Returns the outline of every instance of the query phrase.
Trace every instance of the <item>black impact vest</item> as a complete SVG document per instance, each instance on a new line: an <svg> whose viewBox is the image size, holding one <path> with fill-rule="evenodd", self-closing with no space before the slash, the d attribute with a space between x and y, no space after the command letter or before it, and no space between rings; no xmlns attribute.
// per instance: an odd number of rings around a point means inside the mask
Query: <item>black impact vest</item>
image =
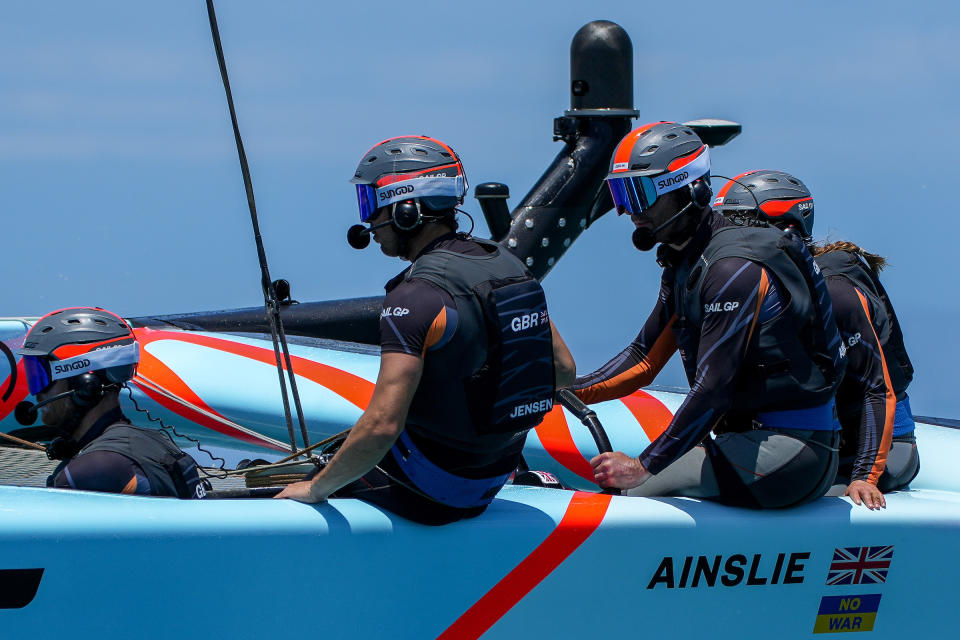
<svg viewBox="0 0 960 640"><path fill-rule="evenodd" d="M913 368L903 343L903 337L891 302L877 276L863 260L856 253L842 250L834 250L817 256L816 261L825 277L843 277L861 291L870 305L871 321L882 349L894 392L898 401L903 400L906 394L906 390L913 376Z"/></svg>
<svg viewBox="0 0 960 640"><path fill-rule="evenodd" d="M135 427L127 423L119 422L107 427L102 434L81 450L80 454L96 451L110 451L123 455L136 463L143 471L150 484L151 495L184 498L203 498L205 493L200 481L196 463L193 458L179 449L166 434L153 429Z"/></svg>
<svg viewBox="0 0 960 640"><path fill-rule="evenodd" d="M405 276L406 280L417 278L429 281L448 293L456 305L458 321L454 335L447 344L426 354L422 376L407 416L406 429L415 436L495 460L505 451L516 452L522 446L526 431L540 423L552 406L555 389L552 337L544 293L541 286L517 258L494 243L475 239L488 253L477 257L437 248L417 258Z"/></svg>
<svg viewBox="0 0 960 640"><path fill-rule="evenodd" d="M701 289L708 267L722 258L738 257L760 264L772 274L784 298L785 309L773 318L757 325L757 333L740 366L731 411L751 412L809 408L825 404L833 397L842 375L844 363L839 354L840 340L823 280L815 271L814 262L797 237L772 228L727 226L715 230L697 262L675 266L674 293L676 320L674 325L678 346L689 355L683 361L689 384L694 384L699 340L705 314Z"/></svg>

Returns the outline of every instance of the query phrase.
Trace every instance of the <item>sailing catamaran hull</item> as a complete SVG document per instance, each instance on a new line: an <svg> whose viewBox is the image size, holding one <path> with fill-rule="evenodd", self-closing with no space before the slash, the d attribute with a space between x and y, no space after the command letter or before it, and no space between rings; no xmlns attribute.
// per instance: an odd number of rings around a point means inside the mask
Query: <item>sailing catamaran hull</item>
<svg viewBox="0 0 960 640"><path fill-rule="evenodd" d="M417 525L356 500L333 500L318 506L271 500L186 501L0 486L0 538L8 552L0 565L0 628L14 636L54 637L50 619L70 619L76 638L135 628L139 638L167 637L175 632L219 637L318 631L333 637L471 637L512 638L530 632L559 638L594 633L712 633L741 637L768 635L804 638L815 632L868 631L882 638L904 633L945 634L952 626L944 614L960 559L948 552L960 531L960 496L951 472L960 432L944 427L917 425L923 465L911 491L889 494L887 510L872 512L841 498L826 498L793 510L756 512L682 498L644 499L594 494L587 460L597 453L594 440L572 415L558 407L529 437L524 455L531 467L551 471L580 491L507 486L483 516L438 529ZM131 387L138 405L204 442L260 454L281 453L286 433L269 340L253 336L137 329L144 353L139 378ZM326 342L291 346L312 441L349 427L368 402L378 366L375 348ZM638 452L664 427L684 395L660 390L594 406L615 449ZM23 394L21 377L7 376L5 411ZM8 346L27 324L0 321ZM144 418L130 406L127 410L136 421ZM15 426L7 414L0 428Z"/></svg>
<svg viewBox="0 0 960 640"><path fill-rule="evenodd" d="M754 512L687 499L642 499L524 487L506 487L482 517L438 528L415 525L356 500L333 500L318 506L271 500L184 501L0 486L1 539L7 552L0 564L0 581L10 569L43 569L33 597L21 608L0 609L3 637L61 637L68 620L71 637L100 637L104 632L141 638L286 636L314 632L328 637L463 638L490 638L607 636L643 633L687 637L708 632L718 637L808 637L817 631L872 631L873 637L941 637L954 630L949 611L960 559L950 552L960 528L960 499L953 493L921 490L889 495L887 510L873 513L839 498L826 498L808 506L777 512ZM24 601L29 595L7 591L2 597Z"/></svg>

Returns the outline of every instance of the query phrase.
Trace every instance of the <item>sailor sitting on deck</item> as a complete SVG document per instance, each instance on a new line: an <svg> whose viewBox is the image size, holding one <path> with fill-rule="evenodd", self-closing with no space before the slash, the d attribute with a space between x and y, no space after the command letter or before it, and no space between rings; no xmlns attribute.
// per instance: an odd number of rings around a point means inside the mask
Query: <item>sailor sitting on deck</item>
<svg viewBox="0 0 960 640"><path fill-rule="evenodd" d="M785 172L765 170L741 174L729 182L718 194L716 207L725 215L743 224L767 223L782 229L795 228L808 245L825 279L846 353L847 366L837 394L838 414L842 427L839 473L836 482L843 485L829 492L847 495L871 509L886 507L882 493L905 487L919 472L919 462L912 415L906 390L913 376L913 368L903 343L903 337L893 306L878 276L887 261L848 242L836 242L823 246L812 245L814 206L811 193L801 181Z"/></svg>
<svg viewBox="0 0 960 640"><path fill-rule="evenodd" d="M481 514L517 466L527 431L539 423L552 406L555 386L570 386L576 373L573 359L549 319L543 289L517 258L494 243L457 233L456 210L468 189L462 165L454 151L438 140L424 137L400 137L381 142L364 155L352 181L356 184L361 221L371 225L353 227L347 237L354 248L366 247L371 233L384 254L413 263L388 283L380 319L381 365L372 400L329 465L311 479L288 486L278 497L314 503L332 497L356 497L420 523L438 525Z"/></svg>
<svg viewBox="0 0 960 640"><path fill-rule="evenodd" d="M98 308L69 308L52 312L39 320L25 337L23 348L17 352L22 356L29 389L37 398L40 418L44 424L58 428L62 434L47 449L48 456L62 461L47 481L49 487L130 494L202 499L205 494L194 459L180 450L165 432L131 426L119 407L119 389L136 374L140 348L129 325L121 317Z"/></svg>
<svg viewBox="0 0 960 640"><path fill-rule="evenodd" d="M588 404L624 396L651 382L674 352L678 350L691 388L665 431L636 458L618 452L601 454L592 460L597 484L629 489L629 495L679 495L705 498L728 504L760 508L789 507L824 496L837 471L839 434L833 395L844 369L839 338L824 283L799 238L772 228L738 228L711 209L709 150L688 126L664 122L645 125L627 134L615 151L607 181L618 213L629 213L634 224L633 245L644 251L661 242L656 258L664 269L657 303L633 344L596 371L578 378L573 390Z"/></svg>

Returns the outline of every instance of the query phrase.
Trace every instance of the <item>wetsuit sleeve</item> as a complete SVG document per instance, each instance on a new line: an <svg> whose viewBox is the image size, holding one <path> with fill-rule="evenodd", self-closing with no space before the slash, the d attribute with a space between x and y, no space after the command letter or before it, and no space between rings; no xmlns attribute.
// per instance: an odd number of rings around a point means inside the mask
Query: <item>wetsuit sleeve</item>
<svg viewBox="0 0 960 640"><path fill-rule="evenodd" d="M53 477L52 487L125 494L149 495L151 491L149 482L140 466L124 455L110 451L99 450L79 455L68 463Z"/></svg>
<svg viewBox="0 0 960 640"><path fill-rule="evenodd" d="M451 339L457 325L457 313L454 301L444 290L425 280L411 279L398 285L386 295L380 317L381 353L403 353L423 357L427 351L443 346Z"/></svg>
<svg viewBox="0 0 960 640"><path fill-rule="evenodd" d="M705 310L698 348L695 379L687 396L668 427L639 457L645 468L655 474L662 470L701 441L731 406L736 379L746 352L754 339L758 322L770 319L780 312L780 300L776 285L766 270L758 264L739 258L724 258L708 267L701 289Z"/></svg>
<svg viewBox="0 0 960 640"><path fill-rule="evenodd" d="M857 288L843 278L830 277L826 279L841 337L846 348L847 362L845 377L857 384L862 391L862 406L858 412L860 421L857 431L857 447L854 464L851 473L851 480L861 480L876 485L885 468L887 457L892 440L896 401L883 351L871 321L872 315L867 299Z"/></svg>
<svg viewBox="0 0 960 640"><path fill-rule="evenodd" d="M652 382L678 347L671 329L675 319L670 309L671 304L672 288L667 281L661 281L660 294L656 305L637 336L629 346L608 362L592 373L577 378L573 387L574 392L584 403L593 403L623 397Z"/></svg>

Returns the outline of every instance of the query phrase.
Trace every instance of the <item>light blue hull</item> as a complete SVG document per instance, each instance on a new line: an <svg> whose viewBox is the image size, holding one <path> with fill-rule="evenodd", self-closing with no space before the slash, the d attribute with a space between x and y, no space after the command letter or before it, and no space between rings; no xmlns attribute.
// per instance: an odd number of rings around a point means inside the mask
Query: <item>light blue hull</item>
<svg viewBox="0 0 960 640"><path fill-rule="evenodd" d="M333 500L321 506L266 500L195 502L5 487L0 488L1 538L5 552L2 568L44 568L34 600L22 608L0 610L0 629L4 638L60 638L70 620L70 638L238 637L318 635L329 638L435 638L450 629L451 637L477 637L489 628L486 638L551 637L637 637L642 635L810 638L825 598L848 597L845 613L833 615L834 626L873 624L872 637L953 637L954 581L960 560L952 550L960 530L960 502L955 494L925 490L889 495L887 511L870 512L839 498L825 498L812 505L781 512L752 512L684 499L640 499L608 497L508 486L483 517L437 529L412 524L354 500ZM836 586L825 584L837 548L892 546L884 582ZM686 556L720 563L713 587L705 574L682 576ZM878 593L881 597L874 617L856 608ZM785 558L773 585L778 556ZM575 496L586 508L570 505Z"/></svg>
<svg viewBox="0 0 960 640"><path fill-rule="evenodd" d="M688 499L645 499L507 486L483 516L437 529L416 525L355 500L335 500L317 507L275 500L217 500L194 502L0 486L0 606L6 588L7 606L27 599L24 586L13 583L11 569L43 569L34 597L18 608L0 608L0 638L61 637L69 619L73 638L245 637L320 634L326 637L462 638L572 637L664 634L681 637L707 633L717 637L808 637L815 632L869 632L875 637L947 637L954 632L950 613L960 561L952 551L960 532L960 496L953 469L960 453L960 430L918 424L921 470L910 491L888 495L888 509L874 513L840 498L824 498L811 505L780 512L754 512ZM269 344L257 338L182 332L146 333L139 329L145 355L134 391L138 404L207 444L280 456L286 435ZM346 352L347 346L292 346L312 442L343 429L359 417L378 370L376 352ZM524 456L532 468L552 471L576 489L595 490L584 470L597 448L586 429L559 407L529 436ZM683 394L653 391L594 406L615 449L637 453L663 428ZM13 383L7 366L2 430L17 428L8 411L26 393L20 380ZM0 321L8 345L27 326ZM146 423L128 402L127 414Z"/></svg>

